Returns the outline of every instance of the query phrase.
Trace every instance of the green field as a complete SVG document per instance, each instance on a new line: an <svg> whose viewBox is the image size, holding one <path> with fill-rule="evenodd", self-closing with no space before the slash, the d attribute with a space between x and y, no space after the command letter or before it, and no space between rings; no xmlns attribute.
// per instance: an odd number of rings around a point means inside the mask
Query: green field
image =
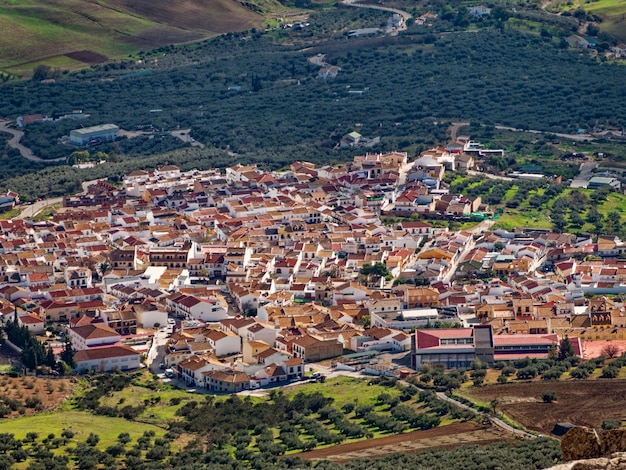
<svg viewBox="0 0 626 470"><path fill-rule="evenodd" d="M285 395L291 397L299 392L308 393L320 392L326 396L332 398L334 406L340 408L347 403L357 401L361 404L375 404L378 396L382 393L387 393L393 396L397 396L401 394L397 388L391 387L386 387L378 384L366 385L369 381L367 379L342 376L328 380L324 383L311 382L285 389ZM357 394L354 393L358 390Z"/></svg>
<svg viewBox="0 0 626 470"><path fill-rule="evenodd" d="M626 24L625 20L626 8L626 3L622 0L600 0L595 2L585 3L584 9L601 17L604 21L599 25L601 30L613 36L622 41L626 40Z"/></svg>
<svg viewBox="0 0 626 470"><path fill-rule="evenodd" d="M2 425L2 432L14 434L16 439L24 439L29 432L37 432L43 436L52 433L59 437L64 429L71 429L79 441L83 440L92 432L99 435L100 439L98 446L103 449L116 442L118 435L123 432L128 432L134 441L146 431L154 431L156 436L161 437L166 433L162 428L149 424L133 422L120 418L115 418L96 415L86 412L62 410L50 413L43 413L27 417L3 420Z"/></svg>
<svg viewBox="0 0 626 470"><path fill-rule="evenodd" d="M507 230L513 230L520 227L527 228L547 229L552 228L552 225L545 214L538 211L512 211L510 212L505 212L500 218L494 226L494 228L499 228Z"/></svg>
<svg viewBox="0 0 626 470"><path fill-rule="evenodd" d="M175 419L175 412L189 400L198 400L198 395L184 390L175 389L164 386L161 390L151 390L147 388L135 385L132 385L120 391L105 397L101 398L101 405L115 407L143 405L146 400L153 400L151 403L140 415L138 419L145 422L156 423L162 423L169 420ZM154 401L158 396L158 401ZM176 403L179 399L180 403Z"/></svg>

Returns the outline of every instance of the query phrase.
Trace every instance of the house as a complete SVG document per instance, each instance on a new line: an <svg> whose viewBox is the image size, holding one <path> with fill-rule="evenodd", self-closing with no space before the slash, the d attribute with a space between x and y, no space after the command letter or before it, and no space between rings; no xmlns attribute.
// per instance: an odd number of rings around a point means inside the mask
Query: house
<svg viewBox="0 0 626 470"><path fill-rule="evenodd" d="M263 352L272 348L269 344L263 341L253 341L245 341L242 346L243 361L248 364L254 364L258 362L258 355Z"/></svg>
<svg viewBox="0 0 626 470"><path fill-rule="evenodd" d="M45 327L45 322L41 318L36 315L32 314L27 314L25 315L18 316L18 324L21 326L26 326L28 330L31 334L43 334Z"/></svg>
<svg viewBox="0 0 626 470"><path fill-rule="evenodd" d="M192 354L178 363L176 367L179 378L183 380L186 384L198 387L202 387L206 386L205 376L204 373L217 370L225 370L229 365L220 361L213 354L199 355Z"/></svg>
<svg viewBox="0 0 626 470"><path fill-rule="evenodd" d="M216 322L228 318L228 313L219 300L213 297L207 299L201 298L191 295L177 293L171 295L166 301L168 311L174 316L184 318L191 318L208 322Z"/></svg>
<svg viewBox="0 0 626 470"><path fill-rule="evenodd" d="M234 393L250 388L250 378L246 373L229 369L224 370L215 370L209 371L204 374L204 385L208 390L213 392Z"/></svg>
<svg viewBox="0 0 626 470"><path fill-rule="evenodd" d="M430 287L410 287L406 286L404 289L404 299L405 307L409 309L418 308L433 308L440 305L440 295L438 290Z"/></svg>
<svg viewBox="0 0 626 470"><path fill-rule="evenodd" d="M483 5L479 5L481 6L472 7L468 12L469 16L473 18L478 19L488 16L491 14L491 9Z"/></svg>
<svg viewBox="0 0 626 470"><path fill-rule="evenodd" d="M315 362L340 356L343 352L342 344L336 340L320 340L309 335L304 335L291 342L293 355L296 358L300 358L305 362Z"/></svg>
<svg viewBox="0 0 626 470"><path fill-rule="evenodd" d="M64 275L66 284L70 289L81 288L88 288L92 287L92 274L91 270L87 268L81 267L70 266L65 269Z"/></svg>
<svg viewBox="0 0 626 470"><path fill-rule="evenodd" d="M107 372L115 370L130 370L139 368L141 366L140 357L140 353L125 345L114 345L80 350L75 353L74 360L76 364L75 371L80 372Z"/></svg>
<svg viewBox="0 0 626 470"><path fill-rule="evenodd" d="M72 345L75 350L82 350L94 347L114 344L121 340L121 335L111 328L103 323L92 323L87 325L70 328L66 330Z"/></svg>
<svg viewBox="0 0 626 470"><path fill-rule="evenodd" d="M105 309L101 311L101 317L109 327L113 329L121 335L133 335L137 333L137 319L133 309L124 309L120 310L112 309Z"/></svg>
<svg viewBox="0 0 626 470"><path fill-rule="evenodd" d="M166 325L168 317L167 313L164 308L161 308L158 303L145 301L145 302L132 304L131 308L136 317L137 325L143 328L154 328Z"/></svg>
<svg viewBox="0 0 626 470"><path fill-rule="evenodd" d="M287 374L287 378L290 379L298 378L300 379L304 377L304 369L303 360L300 358L291 358L284 361L282 365L284 369Z"/></svg>
<svg viewBox="0 0 626 470"><path fill-rule="evenodd" d="M241 351L241 338L232 332L227 332L220 330L212 330L205 334L205 339L211 346L215 352L216 356L220 357L228 355L240 353Z"/></svg>

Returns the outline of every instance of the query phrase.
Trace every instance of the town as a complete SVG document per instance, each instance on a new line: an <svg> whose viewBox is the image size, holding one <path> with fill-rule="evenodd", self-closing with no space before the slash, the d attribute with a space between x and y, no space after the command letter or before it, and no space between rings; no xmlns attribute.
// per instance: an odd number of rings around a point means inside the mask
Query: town
<svg viewBox="0 0 626 470"><path fill-rule="evenodd" d="M48 220L0 219L0 309L3 325L15 321L60 356L69 341L74 351L74 370L79 373L134 370L146 364L153 372L190 388L226 393L291 383L305 378L324 379L319 370L367 371L373 374L403 377L429 364L442 364L447 368L469 369L477 358L489 364L526 358L545 358L567 337L577 357L598 357L609 343L620 351L626 328L626 313L616 295L626 293L626 245L616 236L579 236L529 228L510 231L492 228L498 216L480 198L450 193L443 181L446 170L469 170L488 150L464 137L451 151L432 148L410 162L406 152L366 153L343 165L321 166L297 161L284 171L272 172L238 164L224 169L182 171L174 165L128 173L120 186L103 180L91 182L82 194L63 197L63 205ZM382 353L399 353L410 360L402 366L376 359ZM450 230L446 221L475 221L470 229ZM11 192L5 199L17 202L20 195Z"/></svg>

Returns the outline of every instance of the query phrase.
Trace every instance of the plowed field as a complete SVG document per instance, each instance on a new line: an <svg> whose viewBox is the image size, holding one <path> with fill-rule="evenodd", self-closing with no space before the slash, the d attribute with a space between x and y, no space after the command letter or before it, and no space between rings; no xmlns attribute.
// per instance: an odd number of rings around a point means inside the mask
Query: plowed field
<svg viewBox="0 0 626 470"><path fill-rule="evenodd" d="M431 448L447 448L469 444L486 444L507 439L511 436L495 427L483 428L473 423L466 422L453 424L423 431L417 431L339 445L298 454L302 458L314 460L321 460L346 461L361 458L373 458L396 452L417 452Z"/></svg>
<svg viewBox="0 0 626 470"><path fill-rule="evenodd" d="M609 379L583 381L541 382L514 383L467 389L463 393L487 403L496 398L500 401L496 408L505 413L527 428L547 434L550 434L556 422L565 422L599 428L604 420L609 419L621 420L626 418L624 403L626 403L626 380ZM544 390L556 391L557 401L552 403L543 403L541 396Z"/></svg>

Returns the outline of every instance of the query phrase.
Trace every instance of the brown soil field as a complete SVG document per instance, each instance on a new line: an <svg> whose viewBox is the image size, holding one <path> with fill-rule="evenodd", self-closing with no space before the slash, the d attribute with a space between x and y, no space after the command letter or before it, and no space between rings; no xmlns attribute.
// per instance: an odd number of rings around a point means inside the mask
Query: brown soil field
<svg viewBox="0 0 626 470"><path fill-rule="evenodd" d="M621 420L626 418L624 406L626 399L626 380L612 379L600 379L598 380L550 382L530 382L495 385L466 389L463 393L487 403L496 398L499 400L498 410L503 412L527 428L546 434L550 434L556 422L570 422L574 424L599 428L604 420L609 419ZM543 403L541 396L544 390L553 390L557 396L557 401L552 403Z"/></svg>
<svg viewBox="0 0 626 470"><path fill-rule="evenodd" d="M159 23L184 30L192 30L217 33L223 33L248 29L259 25L262 19L260 15L245 7L240 2L233 0L181 0L174 2L170 0L113 0L107 3L121 11L129 11L138 15L155 21Z"/></svg>
<svg viewBox="0 0 626 470"><path fill-rule="evenodd" d="M61 405L65 399L69 397L73 392L75 387L75 383L74 379L68 378L57 378L51 379L28 376L15 378L7 375L0 375L0 403L4 402L6 403L5 399L18 400L24 407L28 398L37 398L41 401L41 405L37 409L33 407L25 407L24 414L28 415L40 411L54 409ZM20 415L19 411L15 410L10 412L5 418L15 417Z"/></svg>
<svg viewBox="0 0 626 470"><path fill-rule="evenodd" d="M85 63L89 65L93 65L103 63L109 59L105 56L91 51L83 50L81 51L76 51L65 54L69 58Z"/></svg>
<svg viewBox="0 0 626 470"><path fill-rule="evenodd" d="M470 422L464 422L444 426L429 430L411 432L344 444L296 454L304 459L315 460L321 460L346 461L361 458L374 458L397 452L411 453L433 448L449 448L461 445L478 444L486 444L507 439L512 436L494 427L484 428Z"/></svg>

